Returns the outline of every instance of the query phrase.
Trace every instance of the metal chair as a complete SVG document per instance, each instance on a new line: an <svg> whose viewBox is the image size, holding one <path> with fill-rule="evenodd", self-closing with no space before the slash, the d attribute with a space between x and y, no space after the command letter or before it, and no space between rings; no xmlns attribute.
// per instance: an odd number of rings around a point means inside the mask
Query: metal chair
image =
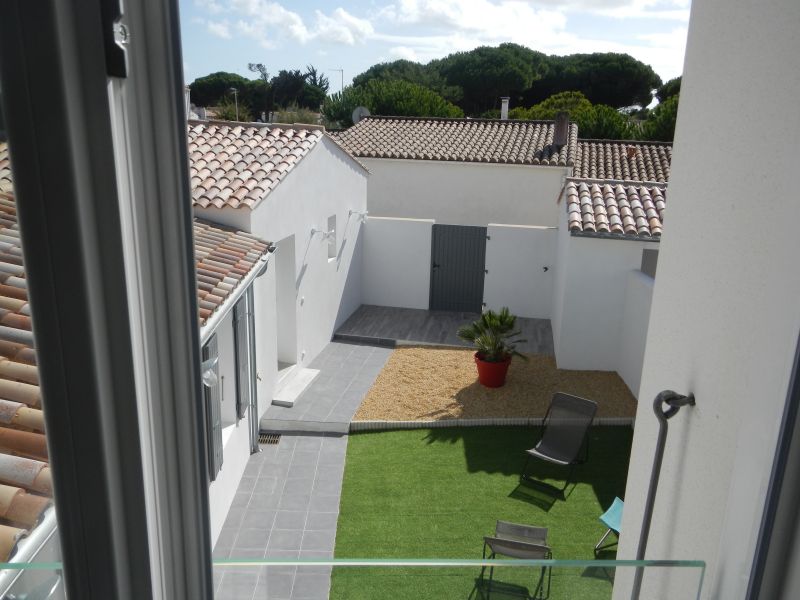
<svg viewBox="0 0 800 600"><path fill-rule="evenodd" d="M608 535L613 532L618 537L620 532L622 513L624 506L624 502L616 496L612 504L599 519L608 529L594 548L594 553L596 558L600 551L612 547L617 544L618 540L603 546L603 542L607 539Z"/></svg>
<svg viewBox="0 0 800 600"><path fill-rule="evenodd" d="M558 491L564 492L571 481L575 466L584 463L588 458L588 432L597 410L597 404L593 401L563 393L555 393L542 424L540 439L534 448L527 450L528 458L519 479L540 483L527 474L531 459L536 458L558 465L570 467L564 486Z"/></svg>
<svg viewBox="0 0 800 600"><path fill-rule="evenodd" d="M551 549L547 543L548 528L544 528L498 520L496 524L495 535L484 537L483 558L495 559L497 555L519 559L552 559ZM530 597L539 600L547 599L550 593L551 567L542 567L540 577L534 592ZM489 600L491 592L494 572L494 566L491 565L485 599ZM483 585L485 566L481 570L479 580ZM547 576L546 594L544 586L546 572Z"/></svg>

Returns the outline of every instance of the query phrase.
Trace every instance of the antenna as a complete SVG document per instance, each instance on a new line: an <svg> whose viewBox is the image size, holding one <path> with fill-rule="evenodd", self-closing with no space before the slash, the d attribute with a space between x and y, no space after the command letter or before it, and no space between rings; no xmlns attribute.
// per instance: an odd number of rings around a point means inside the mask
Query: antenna
<svg viewBox="0 0 800 600"><path fill-rule="evenodd" d="M362 106L357 106L354 110L352 114L352 120L355 125L361 120L366 117L370 116L370 111L366 107Z"/></svg>

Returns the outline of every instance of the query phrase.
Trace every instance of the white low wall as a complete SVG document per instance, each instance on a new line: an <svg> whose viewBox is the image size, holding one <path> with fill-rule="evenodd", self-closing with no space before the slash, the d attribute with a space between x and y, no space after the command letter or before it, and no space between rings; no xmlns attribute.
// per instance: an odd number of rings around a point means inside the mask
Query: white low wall
<svg viewBox="0 0 800 600"><path fill-rule="evenodd" d="M431 250L433 220L419 219L369 217L365 223L363 236L364 240L362 259L362 300L364 304L422 309L428 309L430 292Z"/></svg>
<svg viewBox="0 0 800 600"><path fill-rule="evenodd" d="M652 293L652 283L647 286L642 278L651 279L640 272L643 249L658 248L658 242L581 236L571 235L564 221L558 232L558 251L553 298L553 328L556 359L559 368L570 369L616 371L621 375L633 394L638 397L639 383L649 316L649 299Z"/></svg>
<svg viewBox="0 0 800 600"><path fill-rule="evenodd" d="M518 317L551 319L552 309L557 228L545 227L492 224L487 227L486 262L486 273L484 287L484 301L489 309L496 310L506 305Z"/></svg>
<svg viewBox="0 0 800 600"><path fill-rule="evenodd" d="M638 398L647 336L654 282L653 278L639 271L632 271L628 274L623 313L619 358L617 371L634 395Z"/></svg>
<svg viewBox="0 0 800 600"><path fill-rule="evenodd" d="M441 224L484 226L495 222L527 225L556 226L560 208L557 202L567 168L522 165L445 161L360 158L370 171L368 186L368 209L372 216L432 219Z"/></svg>

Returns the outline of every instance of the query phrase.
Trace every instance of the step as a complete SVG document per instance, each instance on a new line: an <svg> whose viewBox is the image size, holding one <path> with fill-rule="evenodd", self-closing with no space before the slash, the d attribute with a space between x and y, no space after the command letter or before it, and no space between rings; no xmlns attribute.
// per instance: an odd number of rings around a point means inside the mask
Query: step
<svg viewBox="0 0 800 600"><path fill-rule="evenodd" d="M304 420L279 419L263 417L260 422L260 430L272 433L299 434L329 433L336 434L348 434L350 427L350 422L328 422Z"/></svg>
<svg viewBox="0 0 800 600"><path fill-rule="evenodd" d="M301 368L295 368L291 374L281 380L273 397L272 404L287 407L292 407L297 399L320 373L319 369Z"/></svg>

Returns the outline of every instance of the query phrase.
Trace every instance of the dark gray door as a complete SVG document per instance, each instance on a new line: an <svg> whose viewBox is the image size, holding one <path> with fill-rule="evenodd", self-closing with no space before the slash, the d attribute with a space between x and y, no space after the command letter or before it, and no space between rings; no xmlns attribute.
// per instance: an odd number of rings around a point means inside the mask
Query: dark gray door
<svg viewBox="0 0 800 600"><path fill-rule="evenodd" d="M486 227L433 224L430 310L438 310L472 312L482 312L485 269Z"/></svg>

